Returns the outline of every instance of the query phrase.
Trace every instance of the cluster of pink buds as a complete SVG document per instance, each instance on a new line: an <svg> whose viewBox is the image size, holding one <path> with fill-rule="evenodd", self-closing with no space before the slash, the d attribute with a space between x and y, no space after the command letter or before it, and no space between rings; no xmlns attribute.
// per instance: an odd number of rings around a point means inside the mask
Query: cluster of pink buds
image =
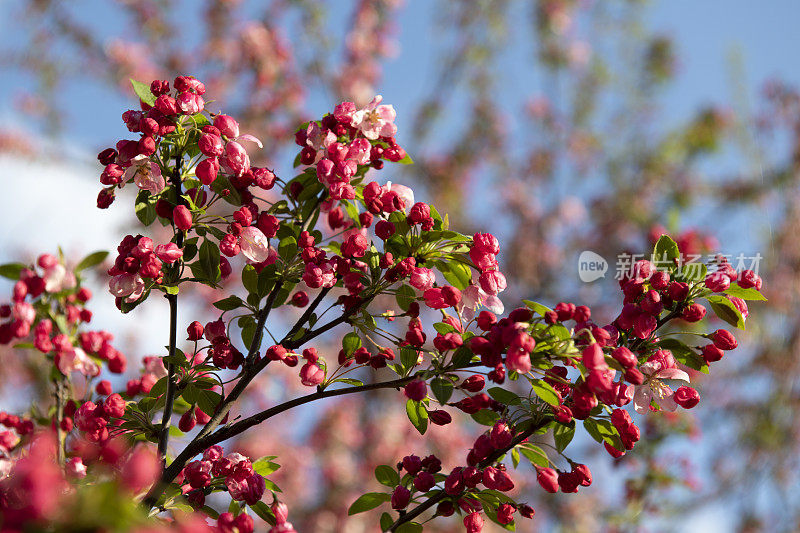
<svg viewBox="0 0 800 533"><path fill-rule="evenodd" d="M391 505L394 510L402 510L406 508L410 502L412 494L412 490L424 493L430 490L435 486L436 482L434 475L442 470L442 464L440 459L433 455L422 458L415 455L405 456L397 465L397 470L401 472L404 470L412 477L410 489L401 484L396 487L393 492L391 498Z"/></svg>
<svg viewBox="0 0 800 533"><path fill-rule="evenodd" d="M183 250L179 248L173 243L155 245L149 237L127 235L117 248L118 254L113 265L108 271L108 275L112 277L109 283L109 290L117 299L118 307L123 299L127 302L133 302L141 298L147 287L146 279L159 284L163 281L163 270L164 264L172 264L183 256Z"/></svg>
<svg viewBox="0 0 800 533"><path fill-rule="evenodd" d="M225 323L220 319L207 323L203 329L203 334L207 340L212 344L209 353L215 366L222 369L237 369L242 364L244 357L242 353L232 344L230 339L227 334ZM190 337L193 331L189 331Z"/></svg>
<svg viewBox="0 0 800 533"><path fill-rule="evenodd" d="M142 101L142 110L129 110L122 114L122 119L130 132L142 134L138 140L120 140L115 147L101 151L97 158L105 167L100 178L101 183L106 186L98 195L97 204L99 208L107 208L114 200L114 191L132 180L140 189L149 191L153 195L158 194L164 189L166 184L159 164L151 159L158 149L161 138L175 132L178 119L184 115L193 115L201 112L205 108L202 96L205 92L205 85L192 77L180 76L174 80L174 91L171 91L169 82L162 80L154 80L150 86L150 93L154 97L153 106Z"/></svg>
<svg viewBox="0 0 800 533"><path fill-rule="evenodd" d="M476 285L471 285L465 292L465 298L482 303L491 309L500 308L495 312L502 312L502 305L497 299L497 295L506 289L507 283L505 276L499 271L498 262L496 258L500 251L499 241L494 235L487 233L475 233L469 252L470 258L481 272ZM474 304L467 307L475 307Z"/></svg>
<svg viewBox="0 0 800 533"><path fill-rule="evenodd" d="M25 300L29 297L33 301L45 294L53 295L76 287L76 279L74 274L70 271L54 256L50 254L44 254L38 257L36 265L40 269L22 268L19 279L14 285L12 297L12 303L0 306L0 318L9 319L0 325L0 344L7 344L14 339L21 339L28 336L36 319L36 312L32 304ZM74 325L80 322L89 322L92 316L90 311L84 309L80 306L91 297L91 292L87 289L81 289L78 293L69 295L66 311L66 317L69 324Z"/></svg>
<svg viewBox="0 0 800 533"><path fill-rule="evenodd" d="M21 437L31 434L34 428L33 421L26 417L21 417L2 411L0 414L0 424L9 429L0 433L0 455L7 456L14 450L21 441Z"/></svg>
<svg viewBox="0 0 800 533"><path fill-rule="evenodd" d="M220 446L212 446L203 453L202 459L193 461L187 464L183 470L184 489L190 502L197 507L203 507L206 493L202 490L212 485L215 481L219 480L223 482L233 500L240 501L252 505L261 500L266 488L264 477L254 471L253 465L249 459L238 453L232 453L226 456Z"/></svg>
<svg viewBox="0 0 800 533"><path fill-rule="evenodd" d="M505 370L525 374L531 370L531 362L530 355L536 345L535 341L526 331L532 318L532 312L526 308L518 308L511 312L509 316L498 321L494 315L489 312L482 312L478 322L479 328L486 332L484 336L476 336L470 339L470 347L475 354L480 356L482 365L492 368L494 372L489 377L496 382L502 383L505 376ZM506 357L504 362L502 355L505 350Z"/></svg>
<svg viewBox="0 0 800 533"><path fill-rule="evenodd" d="M116 419L121 423L121 418L125 412L126 401L118 394L111 394L102 402L98 405L91 401L85 402L72 414L70 409L67 410L67 416L73 416L75 427L82 432L89 441L99 443L106 441L109 437L109 431L108 426L111 419Z"/></svg>
<svg viewBox="0 0 800 533"><path fill-rule="evenodd" d="M116 373L124 373L127 364L125 356L112 346L113 335L105 331L75 331L80 326L92 320L92 312L84 306L93 296L88 288L78 286L75 274L67 269L56 257L50 254L39 255L35 269L23 268L13 290L12 303L0 306L0 317L10 319L0 325L0 343L7 344L15 338L21 339L33 334L33 347L44 354L52 356L56 367L67 377L75 370L88 377L94 377L100 373L100 362L106 362L110 371ZM52 319L42 309L42 303L50 307L53 300L59 302L57 317Z"/></svg>
<svg viewBox="0 0 800 533"><path fill-rule="evenodd" d="M350 182L363 167L383 168L383 159L396 162L406 158L406 153L394 140L397 129L394 124L395 112L391 105L379 105L382 100L382 96L377 96L366 108L358 110L353 102L344 102L336 107L333 114L326 115L321 121L313 121L304 129L297 131L295 139L297 144L302 147L300 154L300 163L307 165L316 165L317 178L329 190L331 198L335 200L352 199L356 198L356 191Z"/></svg>
<svg viewBox="0 0 800 533"><path fill-rule="evenodd" d="M536 467L537 475L537 481L544 490L551 493L555 493L560 490L565 493L577 493L580 486L589 486L592 482L592 476L590 470L586 465L572 462L570 461L571 468L569 472L557 470L549 467L546 468Z"/></svg>

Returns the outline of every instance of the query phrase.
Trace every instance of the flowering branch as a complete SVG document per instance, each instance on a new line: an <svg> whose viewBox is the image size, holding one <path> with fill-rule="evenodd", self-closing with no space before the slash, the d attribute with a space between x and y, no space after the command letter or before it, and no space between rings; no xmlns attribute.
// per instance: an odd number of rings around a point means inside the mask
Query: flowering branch
<svg viewBox="0 0 800 533"><path fill-rule="evenodd" d="M449 494L444 490L439 490L436 495L429 497L427 500L410 511L405 512L389 527L388 531L394 532L403 524L413 520L429 509L438 504L446 498L451 498L456 501L465 495L468 491L462 491L455 494ZM495 451L480 463L477 468L481 469L490 466L498 461L508 452L525 441L532 435L552 422L552 419L545 419L537 423L532 425L518 435L507 445Z"/></svg>

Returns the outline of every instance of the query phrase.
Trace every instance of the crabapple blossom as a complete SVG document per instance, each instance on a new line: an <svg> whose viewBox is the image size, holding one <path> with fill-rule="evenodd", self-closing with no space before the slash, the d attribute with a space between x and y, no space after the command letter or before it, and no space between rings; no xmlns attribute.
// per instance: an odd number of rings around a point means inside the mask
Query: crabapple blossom
<svg viewBox="0 0 800 533"><path fill-rule="evenodd" d="M130 165L125 171L122 177L123 183L133 179L135 184L141 189L150 192L150 194L155 195L163 191L166 185L165 179L162 175L160 167L147 156L143 155L138 155L130 161Z"/></svg>

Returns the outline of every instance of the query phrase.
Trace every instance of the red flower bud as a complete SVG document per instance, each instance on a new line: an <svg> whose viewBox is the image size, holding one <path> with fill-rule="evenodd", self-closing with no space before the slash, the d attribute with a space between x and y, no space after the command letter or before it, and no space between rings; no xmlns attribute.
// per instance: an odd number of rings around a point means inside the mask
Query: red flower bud
<svg viewBox="0 0 800 533"><path fill-rule="evenodd" d="M420 379L416 379L408 384L404 388L404 393L406 397L412 400L417 401L422 401L427 395L427 385L425 381Z"/></svg>
<svg viewBox="0 0 800 533"><path fill-rule="evenodd" d="M173 209L172 214L173 220L177 228L182 231L186 231L190 229L192 225L192 217L191 213L187 207L182 205L179 205Z"/></svg>
<svg viewBox="0 0 800 533"><path fill-rule="evenodd" d="M677 404L686 409L691 409L699 403L700 397L698 392L693 388L686 386L680 386L675 392L673 398Z"/></svg>

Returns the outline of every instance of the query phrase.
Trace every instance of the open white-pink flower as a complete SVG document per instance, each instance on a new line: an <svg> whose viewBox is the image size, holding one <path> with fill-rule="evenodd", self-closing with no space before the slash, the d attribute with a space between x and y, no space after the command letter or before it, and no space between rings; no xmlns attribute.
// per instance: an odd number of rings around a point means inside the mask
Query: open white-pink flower
<svg viewBox="0 0 800 533"><path fill-rule="evenodd" d="M239 236L239 244L241 252L248 260L254 263L261 263L267 260L270 255L270 250L268 238L256 227L251 226L243 228Z"/></svg>
<svg viewBox="0 0 800 533"><path fill-rule="evenodd" d="M46 269L43 277L45 281L45 290L50 293L56 293L62 290L75 287L76 283L76 279L73 272L67 270L65 266L59 263L52 266Z"/></svg>
<svg viewBox="0 0 800 533"><path fill-rule="evenodd" d="M75 347L71 351L60 353L57 359L57 365L59 369L64 375L68 376L74 371L79 372L85 376L90 377L97 376L100 372L100 366L92 360L81 348Z"/></svg>
<svg viewBox="0 0 800 533"><path fill-rule="evenodd" d="M352 124L361 131L364 136L369 139L374 140L380 137L392 137L397 133L397 128L394 122L396 117L396 113L392 105L379 105L382 100L382 95L377 95L366 107L355 112L352 117Z"/></svg>
<svg viewBox="0 0 800 533"><path fill-rule="evenodd" d="M404 185L392 183L390 180L382 188L388 192L393 192L404 201L404 211L408 210L414 205L415 201L414 193L412 189Z"/></svg>
<svg viewBox="0 0 800 533"><path fill-rule="evenodd" d="M145 291L145 285L144 281L139 274L124 273L113 277L109 282L109 291L114 297L126 298L126 302L133 302L139 299Z"/></svg>
<svg viewBox="0 0 800 533"><path fill-rule="evenodd" d="M633 401L636 412L645 413L649 411L652 399L663 409L672 412L676 410L678 406L673 397L675 392L662 380L678 380L690 382L689 374L675 367L669 368L662 368L662 364L658 362L648 362L638 367L645 377L644 383L636 386Z"/></svg>
<svg viewBox="0 0 800 533"><path fill-rule="evenodd" d="M475 317L475 312L478 308L483 307L496 314L502 314L504 310L504 305L497 295L489 295L477 285L470 285L461 292L461 300L457 306L458 310L468 321Z"/></svg>
<svg viewBox="0 0 800 533"><path fill-rule="evenodd" d="M133 158L130 165L125 171L123 175L123 183L133 178L135 183L140 189L149 191L153 195L157 194L164 190L166 183L161 171L160 167L147 156L140 154Z"/></svg>

